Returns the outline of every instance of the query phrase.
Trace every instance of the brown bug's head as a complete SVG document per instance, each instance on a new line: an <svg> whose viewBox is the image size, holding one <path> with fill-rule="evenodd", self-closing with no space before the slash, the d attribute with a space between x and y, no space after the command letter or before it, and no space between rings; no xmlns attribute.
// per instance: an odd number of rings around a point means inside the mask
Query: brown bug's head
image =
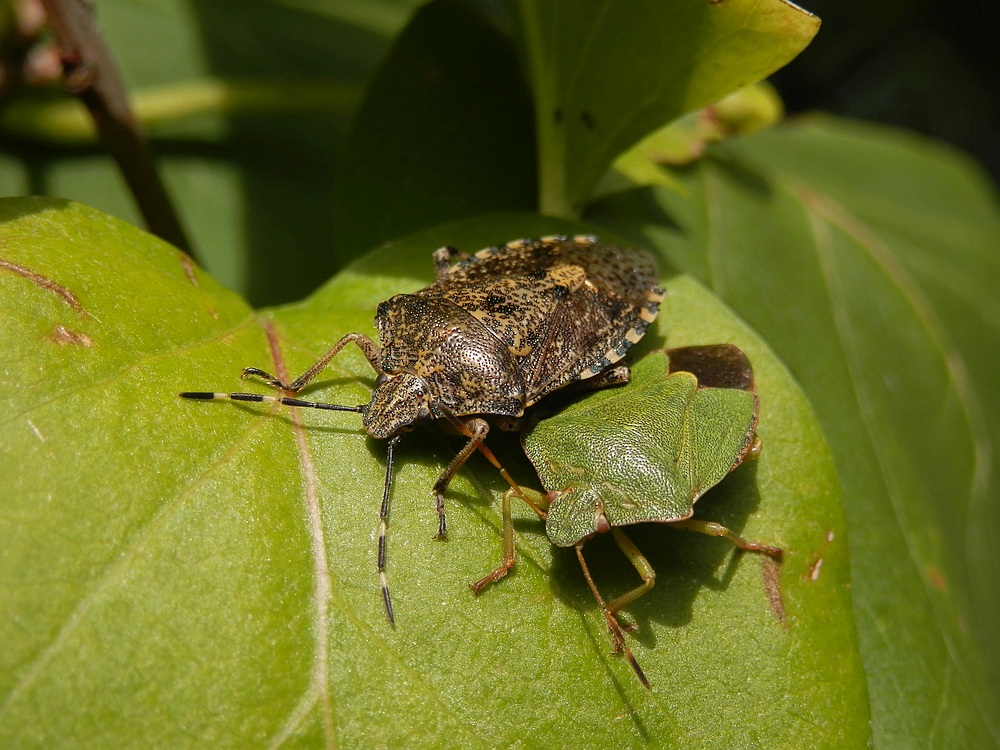
<svg viewBox="0 0 1000 750"><path fill-rule="evenodd" d="M383 373L379 375L370 401L363 414L363 426L370 436L377 439L385 439L390 438L411 427L418 422L432 418L426 385L422 378L411 372L403 371L391 374Z"/></svg>

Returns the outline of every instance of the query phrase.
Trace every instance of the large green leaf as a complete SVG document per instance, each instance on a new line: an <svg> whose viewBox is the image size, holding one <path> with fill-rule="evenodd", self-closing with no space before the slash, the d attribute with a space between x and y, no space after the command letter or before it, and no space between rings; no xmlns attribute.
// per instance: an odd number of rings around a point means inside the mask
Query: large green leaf
<svg viewBox="0 0 1000 750"><path fill-rule="evenodd" d="M298 298L361 249L415 228L474 213L535 207L540 183L544 213L567 215L578 209L613 159L628 146L678 115L710 103L785 64L805 45L818 28L818 19L781 0L605 5L600 11L588 4L521 3L519 14L524 65L518 65L498 8L441 0L422 10L397 42L365 98L357 120L349 121L364 84L419 0L299 2L292 0L146 0L99 0L100 22L131 91L140 101L159 103L151 124L168 184L193 238L196 254L224 283L262 304ZM133 221L138 217L113 165L95 151L45 148L47 136L61 121L57 110L18 120L17 132L43 141L15 146L0 163L0 194L56 194L81 200ZM199 117L180 117L195 96L207 104ZM535 91L535 113L531 109L525 73ZM482 19L489 14L502 20L495 27Z"/></svg>
<svg viewBox="0 0 1000 750"><path fill-rule="evenodd" d="M0 203L0 368L4 406L0 432L0 643L0 745L22 747L495 746L767 746L860 747L867 741L867 698L851 620L846 536L833 465L808 405L764 343L688 276L671 276L661 318L672 345L732 341L755 363L761 401L762 458L735 473L698 503L701 514L787 550L781 569L763 566L758 556L733 554L724 541L652 526L633 536L660 573L657 587L629 610L639 628L630 638L654 688L645 691L616 655L571 552L553 550L530 511L518 513L519 564L513 575L476 599L466 586L499 561L499 478L484 460L473 459L449 490L450 540L436 543L431 482L456 450L456 441L432 429L413 436L400 450L390 523L388 576L396 598L397 627L385 622L375 572L375 541L385 446L365 438L356 416L180 399L178 390L239 388L238 373L245 364L298 372L345 330L369 331L376 302L431 279L430 249L445 241L464 247L569 227L526 216L493 217L442 227L392 245L347 270L303 304L257 314L166 245L93 210L53 201L18 199ZM352 348L338 357L310 395L348 405L365 402L374 379L362 356ZM606 592L634 586L636 575L604 539L589 544L589 560ZM512 437L496 434L489 441L515 475L529 481L531 471ZM662 334L650 333L646 346L663 344Z"/></svg>
<svg viewBox="0 0 1000 750"><path fill-rule="evenodd" d="M156 106L148 125L167 184L199 257L226 286L242 291L259 304L298 299L335 271L338 261L331 251L333 175L348 123L366 81L419 0L340 0L336 2L300 2L285 0L95 0L99 24L132 96ZM48 109L38 112L34 133L28 118L13 136L4 132L0 174L0 195L44 194L76 199L137 223L142 222L113 161L93 148L48 141ZM206 102L198 116L184 116L194 98ZM75 102L67 96L59 101L69 107ZM59 107L50 113L58 121Z"/></svg>
<svg viewBox="0 0 1000 750"><path fill-rule="evenodd" d="M519 0L519 30L534 96L540 168L540 203L543 214L577 215L596 184L615 158L638 140L681 115L716 102L730 92L760 80L789 62L806 46L819 28L819 19L785 0L726 0L722 2L673 2L639 3L629 0L599 3Z"/></svg>
<svg viewBox="0 0 1000 750"><path fill-rule="evenodd" d="M397 39L392 50L368 88L364 102L352 124L336 186L333 214L338 225L334 237L339 255L345 260L378 243L447 220L492 211L532 210L536 205L533 115L530 98L511 41L469 5L450 0L437 0L420 9Z"/></svg>
<svg viewBox="0 0 1000 750"><path fill-rule="evenodd" d="M695 168L679 174L685 195L660 188L623 193L594 207L590 218L632 233L633 240L658 245L676 265L702 279L764 335L809 394L836 457L851 533L852 593L871 696L874 738L878 747L983 746L1000 742L1000 606L994 575L1000 521L1000 481L991 467L1000 463L1000 396L995 381L1000 362L1000 318L995 291L1000 268L995 242L1000 231L995 192L980 173L952 153L921 140L857 124L814 118L719 147Z"/></svg>

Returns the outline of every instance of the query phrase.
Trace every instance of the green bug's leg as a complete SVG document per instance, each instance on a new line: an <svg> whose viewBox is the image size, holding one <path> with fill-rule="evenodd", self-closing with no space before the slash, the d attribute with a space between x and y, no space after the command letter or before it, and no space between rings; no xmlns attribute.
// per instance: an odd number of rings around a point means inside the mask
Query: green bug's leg
<svg viewBox="0 0 1000 750"><path fill-rule="evenodd" d="M608 626L613 635L615 641L614 652L622 652L642 685L648 689L650 688L649 682L626 642L621 626L613 612L604 601L591 575L583 554L583 546L587 540L583 540L575 545L575 550L586 581L603 613ZM623 534L618 538L619 531L613 528L612 532L616 533L616 540L628 557L629 553L623 545L622 541L635 552L652 574L652 568L632 542ZM630 601L645 592L652 584L639 586L642 591L631 598ZM619 597L611 602L611 604L618 602L624 597ZM630 555L630 559L636 565L635 561Z"/></svg>
<svg viewBox="0 0 1000 750"><path fill-rule="evenodd" d="M609 615L616 618L617 612L649 591L655 584L656 573L646 558L634 543L618 528L612 528L611 531L619 547L635 568L643 580L639 586L617 597L607 604L606 609Z"/></svg>
<svg viewBox="0 0 1000 750"><path fill-rule="evenodd" d="M485 587L505 577L514 566L516 561L513 524L511 514L511 503L510 498L514 490L509 490L503 494L502 505L503 537L503 553L501 565L479 580L469 584L474 593L478 593Z"/></svg>
<svg viewBox="0 0 1000 750"><path fill-rule="evenodd" d="M286 384L266 371L253 367L244 368L242 375L244 379L251 376L262 378L267 385L287 392L296 393L306 387L330 362L346 345L352 342L356 343L376 372L381 373L379 346L367 336L357 333L349 333L343 337L301 375L288 384Z"/></svg>
<svg viewBox="0 0 1000 750"><path fill-rule="evenodd" d="M707 535L725 538L741 550L765 554L780 562L784 552L779 548L744 539L720 524L712 522L693 520L680 521L670 524L677 528L693 531Z"/></svg>
<svg viewBox="0 0 1000 750"><path fill-rule="evenodd" d="M469 585L475 593L479 593L483 588L502 579L515 566L516 558L514 539L514 531L511 513L511 497L518 493L512 488L504 494L502 504L503 534L503 555L501 565L483 578ZM536 504L530 506L544 520L544 511L548 506L548 501L545 495L537 491L521 487L521 492Z"/></svg>

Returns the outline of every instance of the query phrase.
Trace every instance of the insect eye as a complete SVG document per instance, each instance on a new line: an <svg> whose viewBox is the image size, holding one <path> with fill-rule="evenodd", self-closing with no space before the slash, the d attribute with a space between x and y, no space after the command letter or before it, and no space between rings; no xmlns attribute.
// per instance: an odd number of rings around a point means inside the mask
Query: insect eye
<svg viewBox="0 0 1000 750"><path fill-rule="evenodd" d="M389 380L389 376L384 373L379 373L377 377L375 382L375 386L378 387L384 384Z"/></svg>

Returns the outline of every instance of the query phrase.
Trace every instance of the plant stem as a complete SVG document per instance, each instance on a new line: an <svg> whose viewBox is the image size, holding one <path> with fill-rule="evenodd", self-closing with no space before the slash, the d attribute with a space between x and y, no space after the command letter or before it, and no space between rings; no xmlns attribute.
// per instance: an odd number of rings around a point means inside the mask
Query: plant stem
<svg viewBox="0 0 1000 750"><path fill-rule="evenodd" d="M42 0L49 23L57 42L64 72L65 83L69 91L79 97L90 112L104 146L116 161L151 232L186 252L190 245L158 172L149 145L129 106L123 85L102 38L95 26L89 5L79 0Z"/></svg>
<svg viewBox="0 0 1000 750"><path fill-rule="evenodd" d="M304 82L268 80L207 78L194 81L179 82L133 90L130 97L131 109L141 126L147 130L201 115L238 116L254 116L288 113L314 114L327 112L348 116L355 110L361 98L362 90L358 85L333 82ZM7 105L0 114L0 126L5 131L24 138L47 141L67 145L86 145L98 138L94 123L77 100L62 98L23 97Z"/></svg>

